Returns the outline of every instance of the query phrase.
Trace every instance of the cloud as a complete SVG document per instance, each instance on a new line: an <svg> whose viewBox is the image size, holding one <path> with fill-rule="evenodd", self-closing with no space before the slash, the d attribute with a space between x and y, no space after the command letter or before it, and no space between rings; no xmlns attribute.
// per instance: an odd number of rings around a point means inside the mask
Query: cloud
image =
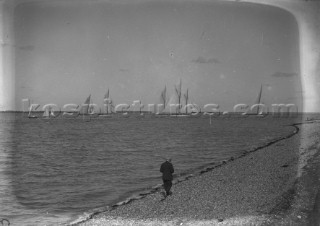
<svg viewBox="0 0 320 226"><path fill-rule="evenodd" d="M225 79L227 77L225 75L221 73L219 77L221 78L219 79Z"/></svg>
<svg viewBox="0 0 320 226"><path fill-rule="evenodd" d="M23 46L20 46L19 49L22 50L28 51L32 51L36 48L32 45L27 45Z"/></svg>
<svg viewBox="0 0 320 226"><path fill-rule="evenodd" d="M219 60L214 58L210 58L210 60L209 58L207 63L216 63L217 64L221 62Z"/></svg>
<svg viewBox="0 0 320 226"><path fill-rule="evenodd" d="M206 59L204 57L200 56L195 60L192 60L192 62L197 63L203 64L210 63L212 64L213 63L217 64L221 62L217 59L216 58L212 58Z"/></svg>
<svg viewBox="0 0 320 226"><path fill-rule="evenodd" d="M286 78L296 76L299 74L294 72L292 73L278 72L276 72L270 76L275 77L281 78L279 77L281 77L285 78L286 76Z"/></svg>

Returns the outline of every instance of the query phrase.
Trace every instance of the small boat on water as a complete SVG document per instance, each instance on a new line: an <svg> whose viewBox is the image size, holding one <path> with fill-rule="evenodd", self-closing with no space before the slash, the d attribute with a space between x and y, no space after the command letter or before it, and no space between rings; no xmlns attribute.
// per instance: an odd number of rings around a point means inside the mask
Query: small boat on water
<svg viewBox="0 0 320 226"><path fill-rule="evenodd" d="M91 94L90 94L85 101L81 109L80 110L80 114L84 114L82 115L88 114L91 109L90 110L90 106Z"/></svg>
<svg viewBox="0 0 320 226"><path fill-rule="evenodd" d="M79 115L82 115L83 121L85 118L85 116L89 116L89 119L90 121L91 119L90 115L91 116L93 114L91 114L93 110L91 104L90 106L91 95L91 93L86 99L84 103L84 105L83 103L79 111Z"/></svg>
<svg viewBox="0 0 320 226"><path fill-rule="evenodd" d="M110 100L109 90L110 89L108 89L104 97L104 101L105 111L106 112L102 113L101 112L97 115L100 117L112 117L113 111L112 109L114 108L113 102L111 98Z"/></svg>
<svg viewBox="0 0 320 226"><path fill-rule="evenodd" d="M29 119L36 119L39 117L36 115L30 114L33 112L31 111L37 110L37 109L40 105L39 104L35 105L31 104L29 107L29 111L28 116Z"/></svg>
<svg viewBox="0 0 320 226"><path fill-rule="evenodd" d="M55 118L56 116L54 113L53 109L50 105L48 108L46 108L43 114L43 118L46 119Z"/></svg>
<svg viewBox="0 0 320 226"><path fill-rule="evenodd" d="M189 114L172 114L169 116L174 117L188 117L191 115Z"/></svg>
<svg viewBox="0 0 320 226"><path fill-rule="evenodd" d="M256 102L256 104L261 104L261 100L262 90L262 83L260 89ZM263 112L261 111L260 110L260 106L258 106L257 109L256 115L258 116L262 116Z"/></svg>
<svg viewBox="0 0 320 226"><path fill-rule="evenodd" d="M37 119L39 117L35 115L28 115L28 118L31 119Z"/></svg>
<svg viewBox="0 0 320 226"><path fill-rule="evenodd" d="M101 114L103 113L99 114L99 117L112 117L112 115L110 114Z"/></svg>
<svg viewBox="0 0 320 226"><path fill-rule="evenodd" d="M262 89L262 83L258 95L254 105L258 105L257 108L258 109L254 112L248 113L243 113L243 115L251 115L259 117L264 117L268 115L268 112L263 112L263 110L260 105L263 105L262 101L261 103Z"/></svg>
<svg viewBox="0 0 320 226"><path fill-rule="evenodd" d="M264 117L268 115L268 112L264 113L266 112L263 112L263 108L262 110L260 106L258 106L256 114L256 116L260 117ZM256 104L264 104L261 102L262 90L262 83L260 89L257 99Z"/></svg>

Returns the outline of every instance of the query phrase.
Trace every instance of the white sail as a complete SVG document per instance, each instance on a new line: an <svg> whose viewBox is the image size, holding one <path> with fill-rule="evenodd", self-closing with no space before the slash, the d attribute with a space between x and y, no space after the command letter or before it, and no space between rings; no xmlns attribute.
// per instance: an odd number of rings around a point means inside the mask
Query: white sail
<svg viewBox="0 0 320 226"><path fill-rule="evenodd" d="M260 90L256 100L255 104L261 104L261 100L262 90L262 83L260 89ZM261 114L260 109L260 108L258 105L256 114Z"/></svg>
<svg viewBox="0 0 320 226"><path fill-rule="evenodd" d="M45 108L45 110L43 116L44 117L50 117L50 109L49 108Z"/></svg>
<svg viewBox="0 0 320 226"><path fill-rule="evenodd" d="M106 94L105 93L104 99L109 99L109 88Z"/></svg>
<svg viewBox="0 0 320 226"><path fill-rule="evenodd" d="M172 95L169 99L168 103L166 107L163 111L165 113L176 114L177 110L177 103L178 105L175 95Z"/></svg>
<svg viewBox="0 0 320 226"><path fill-rule="evenodd" d="M109 97L109 88L108 90L104 97L105 109L106 107L105 111L106 109L106 114L110 113L109 112L109 106L111 102L110 98Z"/></svg>
<svg viewBox="0 0 320 226"><path fill-rule="evenodd" d="M80 114L88 114L89 110L90 101L91 97L91 93L87 98L84 103L81 107L80 112Z"/></svg>
<svg viewBox="0 0 320 226"><path fill-rule="evenodd" d="M260 90L258 94L257 98L253 106L255 105L259 105L257 106L256 107L257 110L254 113L254 111L250 114L253 114L259 116L263 116L263 117L267 115L267 113L266 115L263 108L263 104L261 100L262 94L262 83L260 89ZM251 109L251 110L255 110L253 109L255 108Z"/></svg>
<svg viewBox="0 0 320 226"><path fill-rule="evenodd" d="M56 117L54 113L53 109L51 109L50 114L51 117Z"/></svg>
<svg viewBox="0 0 320 226"><path fill-rule="evenodd" d="M103 102L104 104L104 109L103 113L100 113L99 116L110 116L109 113L113 113L113 108L114 108L112 99L110 97L109 89L108 89L104 96Z"/></svg>
<svg viewBox="0 0 320 226"><path fill-rule="evenodd" d="M28 117L31 118L37 118L37 116L35 115L31 115L32 110L33 111L36 111L37 109L40 105L38 104L33 104L31 100L31 103L29 107L29 112Z"/></svg>

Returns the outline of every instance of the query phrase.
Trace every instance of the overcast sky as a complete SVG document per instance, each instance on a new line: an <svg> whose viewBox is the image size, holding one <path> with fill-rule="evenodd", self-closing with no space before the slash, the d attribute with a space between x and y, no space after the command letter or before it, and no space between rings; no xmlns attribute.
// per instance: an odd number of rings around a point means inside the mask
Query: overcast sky
<svg viewBox="0 0 320 226"><path fill-rule="evenodd" d="M297 24L293 16L278 8L253 4L206 2L159 1L134 3L89 1L77 2L53 1L43 2L38 1L20 4L16 8L14 13L16 93L16 108L21 109L21 99L28 98L39 104L54 103L61 107L68 103L82 104L90 93L94 103L102 106L104 94L110 88L110 95L116 104L127 103L139 99L145 104L159 104L161 91L166 84L169 96L174 95L174 86L181 78L183 91L189 90L190 101L201 106L210 103L220 104L221 110L231 110L234 105L239 103L254 104L261 85L263 85L262 102L268 105L275 103L293 103L302 108L302 96L299 75L300 71L299 60L299 37Z"/></svg>

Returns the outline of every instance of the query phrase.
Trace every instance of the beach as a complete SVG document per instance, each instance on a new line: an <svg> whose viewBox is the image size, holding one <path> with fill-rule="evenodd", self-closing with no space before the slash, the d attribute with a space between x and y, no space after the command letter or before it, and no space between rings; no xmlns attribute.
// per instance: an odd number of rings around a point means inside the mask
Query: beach
<svg viewBox="0 0 320 226"><path fill-rule="evenodd" d="M114 206L107 210L89 217L78 225L270 225L307 225L312 217L316 222L317 210L315 200L319 185L314 183L318 180L318 172L314 162L318 157L319 143L318 138L320 133L319 122L315 121L292 127L292 135L279 140L236 159L231 159L215 167L206 170L197 175L191 176L181 181L176 180L171 190L173 194L164 199L162 188L157 189L149 194L145 194Z"/></svg>

